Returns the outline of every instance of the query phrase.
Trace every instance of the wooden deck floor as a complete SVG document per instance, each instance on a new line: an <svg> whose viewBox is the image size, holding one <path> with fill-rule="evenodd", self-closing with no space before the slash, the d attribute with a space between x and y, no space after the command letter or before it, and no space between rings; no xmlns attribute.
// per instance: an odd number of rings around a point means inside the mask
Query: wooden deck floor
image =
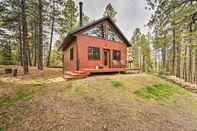
<svg viewBox="0 0 197 131"><path fill-rule="evenodd" d="M107 72L124 72L128 70L125 68L107 68L103 69L81 69L90 73L97 73L104 72L102 73Z"/></svg>

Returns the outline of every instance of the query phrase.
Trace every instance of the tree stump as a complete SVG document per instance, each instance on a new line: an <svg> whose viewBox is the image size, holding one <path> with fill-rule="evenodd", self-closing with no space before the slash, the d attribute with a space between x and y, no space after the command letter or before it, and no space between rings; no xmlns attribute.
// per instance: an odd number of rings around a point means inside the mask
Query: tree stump
<svg viewBox="0 0 197 131"><path fill-rule="evenodd" d="M5 74L11 74L12 72L12 68L5 68Z"/></svg>
<svg viewBox="0 0 197 131"><path fill-rule="evenodd" d="M13 76L16 77L17 75L18 70L16 69L14 69L13 72Z"/></svg>

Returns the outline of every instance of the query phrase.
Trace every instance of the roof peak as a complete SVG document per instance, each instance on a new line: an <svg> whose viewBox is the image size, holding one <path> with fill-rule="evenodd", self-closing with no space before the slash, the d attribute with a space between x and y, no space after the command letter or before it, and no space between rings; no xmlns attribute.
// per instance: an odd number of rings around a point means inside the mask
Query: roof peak
<svg viewBox="0 0 197 131"><path fill-rule="evenodd" d="M68 33L66 37L63 42L62 46L60 48L62 47L65 42L66 41L76 34L82 31L83 31L88 28L92 26L94 26L106 20L108 20L111 25L114 26L114 27L116 30L120 35L127 46L131 46L130 42L129 42L125 36L123 34L116 24L114 22L111 17L107 16L103 17L99 19L89 23L90 24L83 25L85 26L80 27L77 29Z"/></svg>

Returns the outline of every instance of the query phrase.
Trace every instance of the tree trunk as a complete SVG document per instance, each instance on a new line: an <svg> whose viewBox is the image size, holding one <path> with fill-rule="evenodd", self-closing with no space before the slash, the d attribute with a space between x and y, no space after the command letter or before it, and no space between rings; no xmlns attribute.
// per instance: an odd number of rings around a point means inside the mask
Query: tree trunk
<svg viewBox="0 0 197 131"><path fill-rule="evenodd" d="M184 60L184 64L183 67L184 65L183 70L183 77L186 82L188 81L187 74L187 46L185 46Z"/></svg>
<svg viewBox="0 0 197 131"><path fill-rule="evenodd" d="M197 50L196 48L195 55L195 83L197 86Z"/></svg>
<svg viewBox="0 0 197 131"><path fill-rule="evenodd" d="M173 49L172 63L172 74L175 75L175 64L176 50L176 31L174 26L173 29L173 47L172 51Z"/></svg>
<svg viewBox="0 0 197 131"><path fill-rule="evenodd" d="M31 51L29 46L28 48L28 61L29 59L28 63L29 61L29 66L32 66L31 55Z"/></svg>
<svg viewBox="0 0 197 131"><path fill-rule="evenodd" d="M27 49L28 51L27 46L27 26L26 15L25 8L26 10L26 5L25 0L21 0L21 4L22 18L22 30L23 34L22 32L23 40L23 64L24 74L27 74L29 72L28 65L28 58Z"/></svg>
<svg viewBox="0 0 197 131"><path fill-rule="evenodd" d="M188 74L189 82L192 82L192 72L193 74L192 70L193 66L192 67L193 62L192 53L193 49L192 51L192 41L190 37L189 44L190 42L189 49L189 73ZM190 24L189 27L189 32L192 33L192 24Z"/></svg>
<svg viewBox="0 0 197 131"><path fill-rule="evenodd" d="M35 20L34 29L34 54L33 52L34 56L34 66L36 66L37 62L37 47L38 39L38 35L37 24Z"/></svg>
<svg viewBox="0 0 197 131"><path fill-rule="evenodd" d="M192 43L192 38L190 38L189 43L190 43L189 48L189 73L188 74L189 82L192 82L193 81L193 77L192 79L193 75L193 60L192 53L193 49L191 48L193 48ZM193 32L192 28L193 24L191 22L189 25L189 32L192 33ZM192 7L193 4L193 0L190 1ZM190 35L191 37L191 34Z"/></svg>
<svg viewBox="0 0 197 131"><path fill-rule="evenodd" d="M192 70L193 66L192 67L193 62L192 59L193 61L192 52L192 47L189 47L189 69L188 78L189 82L192 82L192 72L193 74Z"/></svg>
<svg viewBox="0 0 197 131"><path fill-rule="evenodd" d="M39 31L38 46L38 68L39 70L43 70L43 39L42 32L43 34L42 21L42 0L39 0Z"/></svg>
<svg viewBox="0 0 197 131"><path fill-rule="evenodd" d="M169 60L170 56L170 50L166 50L166 55L167 53L166 57L167 55L166 64L166 72L168 72L169 74L170 70L170 58Z"/></svg>
<svg viewBox="0 0 197 131"><path fill-rule="evenodd" d="M181 54L180 45L177 45L177 63L176 72L176 76L180 78L180 72L181 58Z"/></svg>
<svg viewBox="0 0 197 131"><path fill-rule="evenodd" d="M19 13L19 18L18 22L19 28L18 26L19 32L19 42L20 46L19 44L20 49L19 54L20 52L20 65L23 66L23 46L22 39L22 35L21 30L22 32L21 23L22 19L21 21L21 16Z"/></svg>
<svg viewBox="0 0 197 131"><path fill-rule="evenodd" d="M143 70L141 71L146 72L146 57L143 51L142 56L142 66Z"/></svg>
<svg viewBox="0 0 197 131"><path fill-rule="evenodd" d="M37 62L37 42L35 42L34 45L34 66L36 66Z"/></svg>
<svg viewBox="0 0 197 131"><path fill-rule="evenodd" d="M155 49L155 71L158 72L157 67L157 51Z"/></svg>
<svg viewBox="0 0 197 131"><path fill-rule="evenodd" d="M166 71L166 48L164 44L164 47L162 49L162 59L163 69L165 73Z"/></svg>
<svg viewBox="0 0 197 131"><path fill-rule="evenodd" d="M50 65L51 49L52 47L53 35L54 27L55 17L53 15L55 14L52 14L52 19L51 32L50 40L49 47L48 57L47 62L47 67L51 66ZM54 5L53 4L53 6L54 6ZM54 9L53 10L54 12Z"/></svg>
<svg viewBox="0 0 197 131"><path fill-rule="evenodd" d="M143 72L143 55L141 47L140 49L140 53L139 57L140 59L139 60L140 64L140 68Z"/></svg>

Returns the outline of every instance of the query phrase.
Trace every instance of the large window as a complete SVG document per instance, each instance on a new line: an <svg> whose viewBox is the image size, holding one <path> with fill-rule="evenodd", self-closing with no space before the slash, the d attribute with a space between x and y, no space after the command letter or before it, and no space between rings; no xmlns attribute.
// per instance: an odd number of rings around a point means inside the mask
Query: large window
<svg viewBox="0 0 197 131"><path fill-rule="evenodd" d="M99 60L100 58L100 48L94 47L89 47L88 50L88 59L91 60Z"/></svg>
<svg viewBox="0 0 197 131"><path fill-rule="evenodd" d="M118 33L112 26L105 24L99 24L83 33L84 35L93 36L99 38L101 38L114 41L121 42L122 42L122 41L119 34Z"/></svg>
<svg viewBox="0 0 197 131"><path fill-rule="evenodd" d="M119 42L122 42L118 34L113 28L108 25L107 28L108 34L108 38L106 39Z"/></svg>
<svg viewBox="0 0 197 131"><path fill-rule="evenodd" d="M121 57L121 52L118 50L113 50L113 60L115 60L120 61Z"/></svg>
<svg viewBox="0 0 197 131"><path fill-rule="evenodd" d="M98 25L93 28L89 30L84 33L85 35L92 36L100 38L104 38L104 34L105 36L104 31L104 26L102 25Z"/></svg>
<svg viewBox="0 0 197 131"><path fill-rule="evenodd" d="M74 49L72 48L70 48L70 60L73 60L74 56Z"/></svg>

